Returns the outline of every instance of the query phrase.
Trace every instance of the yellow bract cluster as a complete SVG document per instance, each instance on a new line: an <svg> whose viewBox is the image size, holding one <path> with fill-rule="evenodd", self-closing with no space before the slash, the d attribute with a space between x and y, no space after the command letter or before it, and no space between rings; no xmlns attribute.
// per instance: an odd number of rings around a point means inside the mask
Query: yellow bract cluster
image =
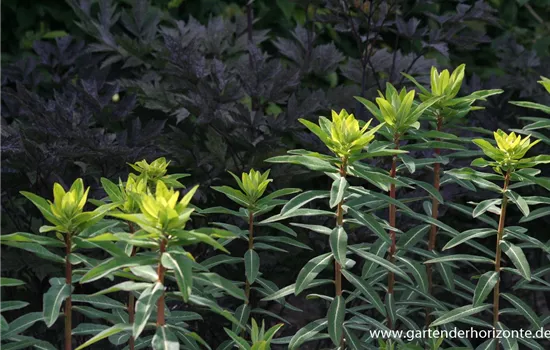
<svg viewBox="0 0 550 350"><path fill-rule="evenodd" d="M157 182L155 181L163 176L167 173L167 169L170 163L163 157L162 157L155 160L149 164L146 160L139 161L134 164L129 164L132 168L141 174L147 177L147 180Z"/></svg>
<svg viewBox="0 0 550 350"><path fill-rule="evenodd" d="M242 173L241 179L237 176L230 172L230 173L235 179L241 189L247 197L250 203L256 202L263 194L267 188L268 184L273 180L268 178L270 170L268 170L262 174L260 171L256 171L252 168L249 173Z"/></svg>
<svg viewBox="0 0 550 350"><path fill-rule="evenodd" d="M458 93L462 84L464 78L465 66L466 65L462 64L455 69L452 74L448 70L444 70L439 74L437 68L432 67L430 76L431 80L431 91L433 96L445 96L446 99L451 99L455 97Z"/></svg>
<svg viewBox="0 0 550 350"><path fill-rule="evenodd" d="M374 133L379 129L381 125L369 130L368 129L372 120L370 120L360 128L360 122L355 118L353 114L349 114L345 109L340 112L332 111L332 122L324 117L319 117L319 126L306 120L300 119L301 122L310 130L317 135L334 154L341 158L347 158L356 153L360 153L374 138Z"/></svg>
<svg viewBox="0 0 550 350"><path fill-rule="evenodd" d="M140 197L139 206L143 215L150 225L165 232L172 229L182 229L189 219L193 209L188 207L189 202L199 186L194 187L184 196L179 200L179 192L167 187L162 181L157 181L154 195L150 192Z"/></svg>
<svg viewBox="0 0 550 350"><path fill-rule="evenodd" d="M376 98L376 102L379 107L385 122L391 126L399 125L410 113L413 103L415 95L415 91L413 90L407 92L404 87L398 95L396 89L387 88L386 92L386 96L379 90L379 97Z"/></svg>
<svg viewBox="0 0 550 350"><path fill-rule="evenodd" d="M83 212L83 209L88 197L89 187L84 191L84 185L82 179L77 179L72 185L69 191L67 193L59 183L55 183L53 191L54 195L54 202L48 201L50 204L50 209L54 216L61 220L63 222L70 222L77 215Z"/></svg>
<svg viewBox="0 0 550 350"><path fill-rule="evenodd" d="M140 177L129 177L122 191L122 196L124 200L122 207L123 211L127 213L133 213L139 211L139 206L135 199L135 196L143 194L147 192L147 181L143 177L139 176Z"/></svg>
<svg viewBox="0 0 550 350"><path fill-rule="evenodd" d="M518 160L524 157L528 150L539 142L541 140L535 140L532 144L530 140L530 136L525 137L522 139L521 135L517 135L513 132L507 134L503 131L499 129L497 132L494 132L494 137L496 142L499 149L504 152L505 156L505 160Z"/></svg>

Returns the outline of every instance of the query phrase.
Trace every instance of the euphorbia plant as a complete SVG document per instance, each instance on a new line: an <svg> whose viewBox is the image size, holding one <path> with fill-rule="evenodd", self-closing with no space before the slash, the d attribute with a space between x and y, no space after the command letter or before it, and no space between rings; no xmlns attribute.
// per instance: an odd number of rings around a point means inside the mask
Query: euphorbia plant
<svg viewBox="0 0 550 350"><path fill-rule="evenodd" d="M370 101L360 97L356 98L382 123L386 124L385 130L386 137L394 143L394 147L395 153L393 154L390 175L394 179L397 174L397 165L401 139L412 129L417 129L421 126L418 121L421 116L428 108L441 99L441 97L437 97L431 98L415 106L414 101L415 95L415 91L409 91L408 93L404 87L399 93L389 82L386 86L385 95L379 91L379 96L376 100L376 105ZM395 260L396 248L396 232L393 228L396 228L396 205L390 202L389 209L389 223L392 228L389 233L391 240L391 245L389 251L388 260L393 264ZM393 271L389 271L388 277L387 292L388 303L393 303L393 297L395 281L395 276ZM396 183L390 184L390 198L396 200ZM390 314L388 314L387 322L390 328L392 328L395 320L392 320Z"/></svg>
<svg viewBox="0 0 550 350"><path fill-rule="evenodd" d="M178 293L170 293L170 296L177 296L185 302L193 301L200 305L206 305L233 321L238 322L215 304L198 296L193 299L193 285L197 283L223 288L228 293L244 300L244 294L224 278L210 272L195 261L193 256L181 247L204 242L227 253L224 247L213 237L232 237L231 232L208 228L186 230L185 227L195 209L190 207L190 201L198 186L193 187L181 199L179 192L166 186L160 178L156 183L154 191L148 189L146 193L130 193L140 208L138 213L110 213L110 215L136 224L141 229L132 234L124 232L106 233L86 239L88 242L107 241L121 241L131 245L147 249L130 256L117 254L87 272L81 279L81 283L90 282L128 268L136 276L130 278L147 282L136 283L129 281L121 283L95 294L100 295L121 290L142 292L136 303L134 324L117 324L92 338L78 348L83 348L111 335L131 330L133 337L137 340L146 327L151 327L149 320L156 308L155 336L148 341L154 349L170 349L178 345L178 338L187 341L195 341L204 342L198 335L176 327L175 322L166 312L165 297L169 294L164 290L170 278L175 280L178 287ZM202 271L196 274L194 270Z"/></svg>
<svg viewBox="0 0 550 350"><path fill-rule="evenodd" d="M334 345L344 348L344 329L343 324L346 313L346 302L342 295L342 275L348 261L347 256L347 243L348 237L344 227L344 205L348 192L349 183L346 179L349 171L353 164L364 157L363 151L374 139L376 131L381 128L383 124L373 128L369 129L371 121L365 123L356 119L353 115L343 110L339 113L332 111L332 121L325 117L320 117L318 125L306 120L300 120L308 129L321 139L332 154L324 155L304 150L289 151L290 155L271 158L266 161L276 163L293 163L303 165L313 170L321 170L331 177L333 181L330 191L311 191L305 192L293 198L282 208L279 219L300 215L327 215L335 217L335 227L330 230L329 239L331 252L316 257L309 261L299 273L294 289L296 295L314 285L314 278L334 260L334 280L335 294L334 298L326 297L331 301L326 320L318 320L305 327L292 338L289 345L292 350L309 339L303 334L315 334L327 327L329 335ZM302 207L313 200L328 197L328 207L337 209L332 213L327 211L304 209ZM362 284L358 279L350 273L344 275L354 284ZM315 231L320 232L318 228L306 225L301 227L311 228Z"/></svg>
<svg viewBox="0 0 550 350"><path fill-rule="evenodd" d="M473 216L478 217L488 211L497 212L499 217L497 229L479 229L467 231L451 239L443 249L449 249L475 238L496 234L496 246L493 260L484 257L461 254L442 257L426 261L430 263L456 261L466 261L495 264L494 271L490 271L480 276L472 298L472 305L463 306L443 314L430 325L435 326L460 320L490 308L490 304L483 303L493 290L493 328L497 330L507 329L500 319L501 314L500 303L502 297L530 322L534 329L540 329L542 323L534 311L523 301L514 295L501 293L500 283L502 272L511 272L522 277L526 283L532 279L531 269L521 246L532 248L540 248L548 252L547 246L536 239L525 234L526 230L518 226L506 226L507 211L509 202L514 203L525 217L530 214L529 205L548 202L544 197L523 197L513 190L523 185L538 184L547 187L548 179L536 176L541 172L533 168L539 164L550 163L550 155L540 155L526 158L526 154L539 140L531 142L530 137L520 137L513 132L508 134L501 130L494 132L495 145L484 139L472 140L489 159L479 158L472 161L472 166L484 168L489 167L493 169L493 174L481 173L468 168L450 171L452 176L473 181L481 187L500 193L501 198L486 199L477 204L473 211ZM533 348L539 347L533 339L519 339L509 338L502 340L508 348L517 348L517 340ZM499 338L494 338L484 343L485 348L499 348ZM515 268L502 267L502 252L506 255ZM502 181L502 188L486 180ZM522 245L514 244L514 240L522 241ZM513 182L519 182L514 187Z"/></svg>
<svg viewBox="0 0 550 350"><path fill-rule="evenodd" d="M51 279L52 284L48 292L44 294L43 307L44 320L47 326L51 327L58 319L60 306L64 303L64 320L65 324L64 345L66 350L72 349L72 313L73 271L72 266L77 260L73 255L76 245L73 239L102 219L107 212L119 204L105 204L92 211L84 211L90 189L84 187L83 179L77 179L67 192L59 183L54 183L53 194L53 202L29 192L20 192L38 208L46 220L55 226L44 225L40 229L40 233L55 232L57 239L25 233L17 233L1 236L2 243L34 252L38 255L65 264L65 279ZM66 250L64 259L42 247L62 247Z"/></svg>
<svg viewBox="0 0 550 350"><path fill-rule="evenodd" d="M420 130L413 136L421 141L415 149L433 148L435 158L433 160L433 186L437 192L440 192L441 178L441 164L448 162L448 157L441 158L441 149L461 150L465 149L460 143L460 139L455 134L442 132L444 128L452 126L456 127L470 111L482 108L471 105L479 100L483 101L489 96L501 93L503 90L481 90L464 97L457 97L462 85L465 73L465 64L460 64L451 74L448 69L440 72L434 67L431 68L430 77L430 89L425 88L411 76L405 73L402 74L415 84L420 89L419 98L422 102L437 98L435 102L422 117L431 123L433 129L428 131ZM428 241L428 250L433 252L436 247L436 238L438 227L432 222L430 229L430 233ZM434 220L438 220L440 198L432 194L431 215ZM428 290L431 295L433 287L432 265L427 263ZM426 326L430 320L429 312L426 312ZM429 164L425 160L423 164Z"/></svg>

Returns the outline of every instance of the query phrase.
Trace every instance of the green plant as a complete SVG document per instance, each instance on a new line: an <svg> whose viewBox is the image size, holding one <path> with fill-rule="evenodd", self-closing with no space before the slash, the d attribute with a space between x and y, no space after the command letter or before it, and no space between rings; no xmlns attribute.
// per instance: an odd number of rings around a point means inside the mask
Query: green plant
<svg viewBox="0 0 550 350"><path fill-rule="evenodd" d="M251 321L252 324L251 329L251 339L249 343L244 339L240 337L230 330L229 329L225 329L226 332L235 343L240 350L271 350L271 342L274 336L284 324L278 324L265 331L265 324L262 320L262 327L260 328L257 323L253 318Z"/></svg>

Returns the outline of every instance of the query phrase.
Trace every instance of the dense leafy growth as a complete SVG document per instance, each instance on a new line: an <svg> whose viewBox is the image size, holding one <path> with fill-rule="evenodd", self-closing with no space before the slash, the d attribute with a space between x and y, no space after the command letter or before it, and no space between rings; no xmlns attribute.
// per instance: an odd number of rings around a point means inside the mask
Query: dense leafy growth
<svg viewBox="0 0 550 350"><path fill-rule="evenodd" d="M550 177L546 177L550 155L550 34L548 5L543 1L406 1L306 0L290 1L66 0L29 5L26 1L3 1L2 100L2 261L0 335L5 349L141 349L499 349L547 349L549 339L418 337L411 340L373 334L369 331L408 331L464 329L539 330L550 326L549 238L545 230L550 211Z"/></svg>

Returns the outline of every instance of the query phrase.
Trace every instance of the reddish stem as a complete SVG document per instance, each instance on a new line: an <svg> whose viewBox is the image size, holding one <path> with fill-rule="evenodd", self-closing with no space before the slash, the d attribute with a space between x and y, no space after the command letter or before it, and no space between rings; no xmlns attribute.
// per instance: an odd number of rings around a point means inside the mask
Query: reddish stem
<svg viewBox="0 0 550 350"><path fill-rule="evenodd" d="M65 311L64 309L65 317L65 350L72 350L72 290L68 297L65 301ZM65 236L66 253L65 262L65 276L66 282L72 289L72 266L70 260L70 255L72 251L72 245L71 234L67 233Z"/></svg>
<svg viewBox="0 0 550 350"><path fill-rule="evenodd" d="M391 240L391 244L389 254L389 259L392 264L395 260L396 246L396 233L394 230L390 230L389 232ZM389 204L389 223L391 227L396 227L396 206L393 204ZM389 271L388 274L388 294L393 294L395 281L395 276L393 272ZM397 155L393 155L392 164L390 175L392 178L396 178L397 164ZM390 186L390 197L395 200L396 197L396 188L394 182ZM399 135L394 136L395 150L399 150ZM393 327L392 321L389 313L387 317L388 326L391 330Z"/></svg>
<svg viewBox="0 0 550 350"><path fill-rule="evenodd" d="M248 241L249 245L248 248L249 250L253 250L254 246L254 238L253 234L254 226L254 215L251 210L250 208L249 210L249 237ZM250 304L250 299L251 285L247 278L246 281L246 288L245 292L246 298L246 304Z"/></svg>
<svg viewBox="0 0 550 350"><path fill-rule="evenodd" d="M496 249L495 270L498 275L497 283L494 288L493 297L493 326L496 330L499 320L499 310L500 288L501 255L500 241L501 241L503 236L508 198L505 192L508 188L510 178L510 174L508 171L505 176L504 184L503 189L503 197L501 206L501 210L498 227L496 245ZM495 338L496 342L495 347L496 350L499 350L499 339Z"/></svg>
<svg viewBox="0 0 550 350"><path fill-rule="evenodd" d="M335 296L342 296L342 275L341 270L342 268L339 262L335 261ZM344 199L342 199L337 207L336 220L336 224L339 226L343 226L343 209ZM347 162L347 158L342 158L342 164L340 167L340 176L344 178L347 176L346 170ZM346 349L343 335L340 342L340 349Z"/></svg>
<svg viewBox="0 0 550 350"><path fill-rule="evenodd" d="M132 324L134 323L135 315L135 297L132 292L129 292L128 303L128 309L127 307L129 318L129 323ZM135 340L133 335L132 335L129 340L129 350L134 350L135 346ZM132 235L135 233L134 227L132 223L128 222L129 230ZM135 256L137 250L135 245L132 248L131 257Z"/></svg>
<svg viewBox="0 0 550 350"><path fill-rule="evenodd" d="M157 327L164 326L165 322L164 291L158 300L157 305ZM162 255L166 250L166 239L162 237L160 244L160 251L158 267L157 271L158 277L158 281L164 285L164 279L165 269L162 265L160 261Z"/></svg>
<svg viewBox="0 0 550 350"><path fill-rule="evenodd" d="M428 250L433 251L436 246L437 227L435 224L431 224L429 240L428 245ZM439 192L440 188L440 163L436 162L434 165L434 176L433 185L435 189ZM431 296L433 289L433 275L432 264L427 264L426 267L427 271L428 285L428 292ZM432 195L432 218L436 220L438 219L438 215L439 201ZM437 116L437 132L441 131L443 120L442 116ZM430 312L430 308L426 308L426 329L431 322ZM440 148L435 148L434 150L437 158L440 154ZM441 141L438 137L435 141Z"/></svg>

